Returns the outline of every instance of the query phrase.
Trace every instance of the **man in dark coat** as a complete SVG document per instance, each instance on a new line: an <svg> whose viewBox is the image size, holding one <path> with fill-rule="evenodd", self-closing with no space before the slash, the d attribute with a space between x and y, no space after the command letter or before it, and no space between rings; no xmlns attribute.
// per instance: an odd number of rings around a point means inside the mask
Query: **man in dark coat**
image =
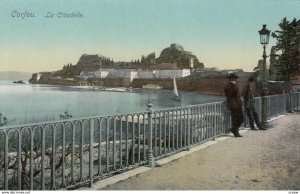
<svg viewBox="0 0 300 194"><path fill-rule="evenodd" d="M239 89L236 83L236 81L238 78L238 76L233 73L230 73L228 77L230 81L228 82L229 83L225 86L224 91L227 98L227 106L229 109L231 113L232 125L231 131L234 135L236 137L242 137L239 133L239 128L243 122L244 119L242 107L241 97Z"/></svg>
<svg viewBox="0 0 300 194"><path fill-rule="evenodd" d="M257 130L254 125L254 121L255 123L259 129L260 130L266 130L266 128L261 127L261 124L259 120L259 117L255 109L255 102L254 98L253 89L254 85L255 77L251 77L248 79L248 83L242 92L243 94L244 103L247 115L249 119L249 123L251 130Z"/></svg>

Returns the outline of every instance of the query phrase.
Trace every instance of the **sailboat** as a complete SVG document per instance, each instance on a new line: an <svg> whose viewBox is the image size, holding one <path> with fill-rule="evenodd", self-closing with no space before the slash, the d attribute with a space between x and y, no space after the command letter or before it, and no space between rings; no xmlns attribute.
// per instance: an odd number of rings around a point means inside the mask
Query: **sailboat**
<svg viewBox="0 0 300 194"><path fill-rule="evenodd" d="M181 97L179 95L177 88L175 77L173 79L173 88L174 86L173 90L174 96L173 95L173 100L180 101L181 101Z"/></svg>

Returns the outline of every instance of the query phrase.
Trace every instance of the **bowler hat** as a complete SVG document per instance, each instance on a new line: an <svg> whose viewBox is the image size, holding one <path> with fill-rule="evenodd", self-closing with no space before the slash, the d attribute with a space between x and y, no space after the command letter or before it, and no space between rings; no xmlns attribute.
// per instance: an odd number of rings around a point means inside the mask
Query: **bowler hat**
<svg viewBox="0 0 300 194"><path fill-rule="evenodd" d="M236 79L240 77L238 76L234 73L229 73L227 77L228 77L229 79L234 78Z"/></svg>

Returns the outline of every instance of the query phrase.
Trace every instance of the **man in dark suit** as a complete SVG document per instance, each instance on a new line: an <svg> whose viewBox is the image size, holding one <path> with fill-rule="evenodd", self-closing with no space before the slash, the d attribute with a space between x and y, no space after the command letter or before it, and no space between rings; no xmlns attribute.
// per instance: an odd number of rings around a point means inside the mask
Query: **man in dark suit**
<svg viewBox="0 0 300 194"><path fill-rule="evenodd" d="M230 73L228 76L229 80L228 84L225 85L224 91L227 98L227 106L229 109L231 113L232 125L231 131L234 135L236 137L242 137L239 133L239 128L243 122L244 117L243 114L241 98L240 92L238 87L236 83L236 81L238 78L238 76L233 73Z"/></svg>
<svg viewBox="0 0 300 194"><path fill-rule="evenodd" d="M260 120L259 122L259 117L255 109L255 102L254 97L253 90L255 78L253 76L248 79L248 83L242 92L243 94L244 103L247 115L249 119L249 124L251 128L251 130L257 130L254 125L254 121L255 123L259 129L260 130L266 130L266 128L261 127Z"/></svg>

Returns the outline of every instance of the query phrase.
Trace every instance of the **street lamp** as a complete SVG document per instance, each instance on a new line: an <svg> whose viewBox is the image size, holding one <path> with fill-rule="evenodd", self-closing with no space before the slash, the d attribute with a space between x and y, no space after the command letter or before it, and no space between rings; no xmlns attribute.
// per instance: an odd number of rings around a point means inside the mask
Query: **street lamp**
<svg viewBox="0 0 300 194"><path fill-rule="evenodd" d="M259 32L258 30L260 37L260 42L263 46L263 67L262 84L262 88L261 97L262 107L261 111L262 119L261 127L263 128L267 128L267 97L268 91L267 87L266 62L267 55L266 54L266 46L269 42L270 30L269 31L266 27L266 24L264 24L262 29Z"/></svg>

